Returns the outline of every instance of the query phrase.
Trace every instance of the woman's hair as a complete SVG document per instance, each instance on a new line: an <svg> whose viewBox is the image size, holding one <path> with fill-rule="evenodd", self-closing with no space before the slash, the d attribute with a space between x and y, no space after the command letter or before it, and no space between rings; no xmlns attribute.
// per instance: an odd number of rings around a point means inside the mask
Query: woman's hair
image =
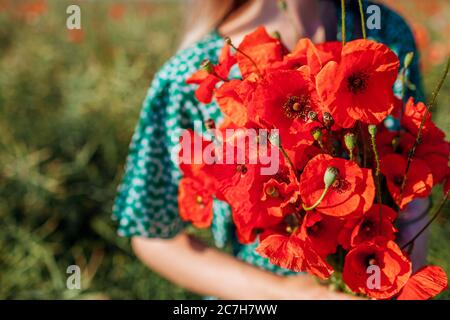
<svg viewBox="0 0 450 320"><path fill-rule="evenodd" d="M187 13L184 38L182 38L180 48L185 48L196 41L202 38L206 34L212 30L218 28L224 20L241 6L249 0L191 0L187 2L185 12Z"/></svg>

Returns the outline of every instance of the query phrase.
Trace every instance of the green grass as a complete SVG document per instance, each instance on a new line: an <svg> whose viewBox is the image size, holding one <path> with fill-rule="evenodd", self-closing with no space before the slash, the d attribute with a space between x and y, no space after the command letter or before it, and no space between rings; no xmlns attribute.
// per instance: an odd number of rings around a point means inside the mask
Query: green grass
<svg viewBox="0 0 450 320"><path fill-rule="evenodd" d="M139 114L141 104L153 74L174 52L179 38L181 10L177 2L159 2L139 7L140 1L130 1L121 20L112 19L109 14L111 1L81 1L84 38L80 43L70 42L65 27L65 7L78 1L48 1L49 8L40 18L26 17L1 10L4 0L0 2L0 299L111 299L190 299L199 297L173 285L147 269L133 255L127 240L116 237L116 225L110 218L116 187L120 180L130 138ZM443 266L450 275L450 226L447 219L440 219L433 227L430 255L430 262ZM442 128L449 132L449 113L444 107L450 105L449 82L444 86L434 117ZM82 290L65 290L66 267L77 263L82 269ZM426 85L429 89L436 82L442 68L436 65L427 75ZM441 298L450 298L448 290Z"/></svg>

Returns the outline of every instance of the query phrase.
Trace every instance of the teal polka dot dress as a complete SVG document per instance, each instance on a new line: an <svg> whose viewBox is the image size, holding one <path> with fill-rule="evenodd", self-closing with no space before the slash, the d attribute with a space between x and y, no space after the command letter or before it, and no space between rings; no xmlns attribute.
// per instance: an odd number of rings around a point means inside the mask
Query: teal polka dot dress
<svg viewBox="0 0 450 320"><path fill-rule="evenodd" d="M207 59L217 63L219 53L224 44L224 39L215 30L192 46L179 52L163 66L155 76L143 104L141 115L131 142L123 179L118 189L118 193L113 210L113 215L118 224L118 232L120 236L130 237L134 236L172 238L187 226L179 217L177 203L178 183L182 175L173 156L179 141L179 136L183 129L194 128L194 122L198 121L202 123L209 118L214 119L218 124L223 119L219 108L215 102L206 105L198 102L194 95L196 87L185 83L186 79L198 69L202 60ZM401 17L385 7L381 6L381 30L367 30L368 38L385 43L396 52L402 62L405 54L412 51L416 53L408 75L411 82L415 84L416 90L407 92L407 96L414 96L416 100L423 100L423 95L418 62L418 56L412 33ZM237 242L229 208L227 204L217 201L213 205L214 217L211 229L216 246L220 248L231 242L236 257L254 265L279 274L287 274L291 272L270 264L268 260L258 255L255 251L257 244L242 245ZM359 22L359 11L349 8L347 15L347 35L349 41L352 37L353 23ZM401 83L396 83L395 92L401 92ZM239 77L238 70L232 70L232 76ZM394 125L394 121L389 121L390 125ZM340 30L336 37L340 38ZM365 2L365 7L371 3Z"/></svg>

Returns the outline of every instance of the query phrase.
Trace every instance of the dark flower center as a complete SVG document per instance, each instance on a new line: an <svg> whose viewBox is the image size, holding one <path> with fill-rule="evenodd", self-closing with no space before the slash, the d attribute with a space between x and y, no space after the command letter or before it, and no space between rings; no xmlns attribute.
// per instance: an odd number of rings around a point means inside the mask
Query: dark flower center
<svg viewBox="0 0 450 320"><path fill-rule="evenodd" d="M290 96L284 104L283 109L286 116L290 119L300 118L305 121L308 119L308 114L311 110L310 101L309 97L305 95L300 96L302 97L294 96Z"/></svg>
<svg viewBox="0 0 450 320"><path fill-rule="evenodd" d="M396 186L401 186L403 181L403 176L401 175L396 175L395 177L394 175L393 181Z"/></svg>
<svg viewBox="0 0 450 320"><path fill-rule="evenodd" d="M365 259L365 265L368 266L377 265L378 263L378 262L377 258L375 254L372 254L368 255Z"/></svg>
<svg viewBox="0 0 450 320"><path fill-rule="evenodd" d="M242 174L248 173L247 172L248 170L246 166L242 164L240 164L236 166L236 171L241 173Z"/></svg>
<svg viewBox="0 0 450 320"><path fill-rule="evenodd" d="M339 193L344 193L348 190L349 190L351 185L350 184L349 182L342 178L337 178L333 183L331 186L331 188L335 191Z"/></svg>
<svg viewBox="0 0 450 320"><path fill-rule="evenodd" d="M366 234L368 235L372 235L373 234L375 230L375 226L373 221L369 220L367 220L363 222L361 226L361 230Z"/></svg>
<svg viewBox="0 0 450 320"><path fill-rule="evenodd" d="M350 92L354 94L358 94L364 91L367 87L369 75L363 72L356 72L349 76L347 80L347 87Z"/></svg>
<svg viewBox="0 0 450 320"><path fill-rule="evenodd" d="M289 215L284 218L284 222L286 225L286 232L291 233L295 232L299 226L300 222L299 219L295 213Z"/></svg>
<svg viewBox="0 0 450 320"><path fill-rule="evenodd" d="M308 235L313 236L317 235L322 229L322 223L320 222L316 222L314 225L308 228Z"/></svg>
<svg viewBox="0 0 450 320"><path fill-rule="evenodd" d="M290 183L289 174L289 169L283 167L274 175L274 179L278 182L280 183L284 183L288 184Z"/></svg>

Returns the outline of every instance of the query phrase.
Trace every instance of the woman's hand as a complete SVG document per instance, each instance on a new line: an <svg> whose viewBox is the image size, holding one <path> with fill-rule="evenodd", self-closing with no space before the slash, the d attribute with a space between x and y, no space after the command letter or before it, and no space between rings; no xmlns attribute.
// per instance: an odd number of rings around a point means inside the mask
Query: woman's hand
<svg viewBox="0 0 450 320"><path fill-rule="evenodd" d="M357 298L345 294L332 292L326 287L317 283L312 276L304 274L288 277L282 277L256 267L239 260L227 254L206 246L195 238L184 233L182 233L172 239L149 239L136 237L132 239L132 245L135 253L147 266L178 285L200 294L213 296L223 299L344 299Z"/></svg>
<svg viewBox="0 0 450 320"><path fill-rule="evenodd" d="M312 300L359 300L363 299L363 298L340 292L332 291L328 287L317 282L312 276L305 274L300 274L298 275L286 277L282 279L281 284L285 289L285 297L283 299Z"/></svg>

